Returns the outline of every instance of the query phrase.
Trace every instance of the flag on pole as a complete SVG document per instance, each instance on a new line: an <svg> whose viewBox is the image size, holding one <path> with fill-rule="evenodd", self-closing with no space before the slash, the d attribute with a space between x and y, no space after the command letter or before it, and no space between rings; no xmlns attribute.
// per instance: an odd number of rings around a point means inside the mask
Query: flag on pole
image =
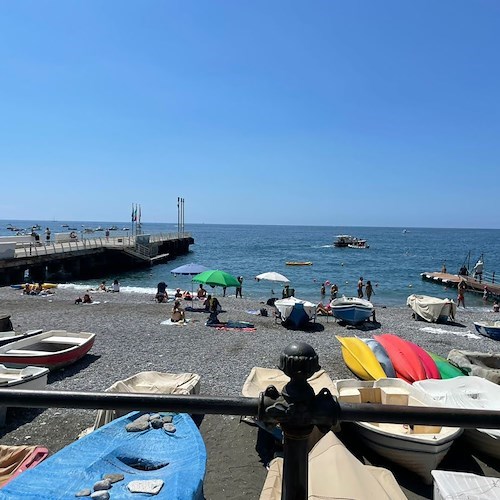
<svg viewBox="0 0 500 500"><path fill-rule="evenodd" d="M134 222L134 205L132 202L132 208L131 221Z"/></svg>

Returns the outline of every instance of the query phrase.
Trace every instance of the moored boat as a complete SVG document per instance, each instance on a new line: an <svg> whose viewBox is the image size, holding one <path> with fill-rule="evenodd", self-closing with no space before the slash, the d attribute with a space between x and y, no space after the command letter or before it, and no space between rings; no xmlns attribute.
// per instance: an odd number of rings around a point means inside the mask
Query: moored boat
<svg viewBox="0 0 500 500"><path fill-rule="evenodd" d="M474 322L475 330L480 334L484 336L492 338L494 340L500 340L500 321L482 321L480 322Z"/></svg>
<svg viewBox="0 0 500 500"><path fill-rule="evenodd" d="M463 429L437 426L359 422L355 422L354 429L363 439L364 443L380 455L406 468L419 476L428 484L432 482L431 471L436 468L448 452L455 439L461 435ZM368 403L407 406L421 406L438 407L442 405L420 390L400 379L393 379L387 378L376 381L339 380L334 382L340 402L351 403Z"/></svg>
<svg viewBox="0 0 500 500"><path fill-rule="evenodd" d="M121 474L124 478L112 484L110 490L111 498L129 499L146 497L147 491L137 491L136 487L147 486L146 481L152 489L147 496L154 494L157 499L203 499L203 483L206 466L206 450L201 434L189 415L166 413L153 415L132 412L87 435L59 451L34 468L26 471L0 490L0 499L19 498L27 500L51 500L57 498L74 498L77 493L85 489L92 490L94 485L108 474ZM131 431L130 423L144 430ZM60 482L53 479L59 476Z"/></svg>
<svg viewBox="0 0 500 500"><path fill-rule="evenodd" d="M481 500L500 500L500 485L498 478L482 476L470 473L436 470L431 472L434 480L433 497L434 500L468 499Z"/></svg>
<svg viewBox="0 0 500 500"><path fill-rule="evenodd" d="M372 303L366 300L354 297L347 297L343 296L343 297L335 299L330 303L332 315L336 318L349 324L355 325L365 321L372 316L374 308Z"/></svg>
<svg viewBox="0 0 500 500"><path fill-rule="evenodd" d="M357 239L351 235L337 235L334 244L335 247L348 247L348 245L354 243Z"/></svg>
<svg viewBox="0 0 500 500"><path fill-rule="evenodd" d="M366 240L356 239L354 242L347 245L349 248L358 249L367 249L370 247L369 246Z"/></svg>
<svg viewBox="0 0 500 500"><path fill-rule="evenodd" d="M57 369L73 363L84 356L92 348L95 338L95 334L87 332L70 332L63 330L50 330L29 337L13 341L0 347L0 363L8 364L10 366L40 366L49 368L51 370Z"/></svg>
<svg viewBox="0 0 500 500"><path fill-rule="evenodd" d="M311 266L313 263L310 261L287 261L286 264L288 266Z"/></svg>

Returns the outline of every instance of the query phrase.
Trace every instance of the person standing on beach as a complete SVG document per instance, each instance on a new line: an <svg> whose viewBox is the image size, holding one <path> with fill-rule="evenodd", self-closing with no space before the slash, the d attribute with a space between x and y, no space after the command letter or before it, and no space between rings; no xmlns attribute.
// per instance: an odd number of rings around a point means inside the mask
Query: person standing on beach
<svg viewBox="0 0 500 500"><path fill-rule="evenodd" d="M358 298L362 299L364 295L363 292L364 283L363 282L363 277L361 276L358 281L357 288Z"/></svg>
<svg viewBox="0 0 500 500"><path fill-rule="evenodd" d="M370 301L371 299L372 294L374 294L373 288L370 280L368 280L365 287L366 297L367 295L367 300Z"/></svg>
<svg viewBox="0 0 500 500"><path fill-rule="evenodd" d="M242 298L242 289L243 277L239 275L237 279L240 284L240 286L236 288L236 297L238 297Z"/></svg>
<svg viewBox="0 0 500 500"><path fill-rule="evenodd" d="M51 232L49 228L47 227L45 231L46 238L46 242L50 242L51 236Z"/></svg>
<svg viewBox="0 0 500 500"><path fill-rule="evenodd" d="M466 284L465 280L461 280L458 286L457 309L461 303L464 309L465 307L464 296L466 288Z"/></svg>

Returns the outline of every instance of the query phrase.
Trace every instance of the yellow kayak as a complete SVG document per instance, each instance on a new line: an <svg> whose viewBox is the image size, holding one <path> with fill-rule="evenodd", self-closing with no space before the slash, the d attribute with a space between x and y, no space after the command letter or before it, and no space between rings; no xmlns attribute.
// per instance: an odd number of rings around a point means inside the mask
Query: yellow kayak
<svg viewBox="0 0 500 500"><path fill-rule="evenodd" d="M58 285L57 284L49 283L42 283L41 287L43 288L41 289L48 289L57 288ZM18 286L23 289L26 287L26 284L22 284L22 285ZM32 286L36 287L38 285L36 284L32 284Z"/></svg>
<svg viewBox="0 0 500 500"><path fill-rule="evenodd" d="M344 337L336 336L337 340L342 344L342 355L347 366L356 376L363 380L376 380L387 377L381 365L368 345L360 339L356 337Z"/></svg>

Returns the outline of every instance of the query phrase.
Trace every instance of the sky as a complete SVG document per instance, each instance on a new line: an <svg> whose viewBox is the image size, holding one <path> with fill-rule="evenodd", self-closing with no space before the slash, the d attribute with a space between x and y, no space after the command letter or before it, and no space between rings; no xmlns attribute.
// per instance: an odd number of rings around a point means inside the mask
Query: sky
<svg viewBox="0 0 500 500"><path fill-rule="evenodd" d="M141 204L143 222L177 222L177 197L185 198L185 223L258 224L295 224L299 225L500 228L498 213L498 177L500 173L500 3L496 0L393 0L237 1L20 0L0 2L0 165L1 173L0 219L129 221L132 202Z"/></svg>

